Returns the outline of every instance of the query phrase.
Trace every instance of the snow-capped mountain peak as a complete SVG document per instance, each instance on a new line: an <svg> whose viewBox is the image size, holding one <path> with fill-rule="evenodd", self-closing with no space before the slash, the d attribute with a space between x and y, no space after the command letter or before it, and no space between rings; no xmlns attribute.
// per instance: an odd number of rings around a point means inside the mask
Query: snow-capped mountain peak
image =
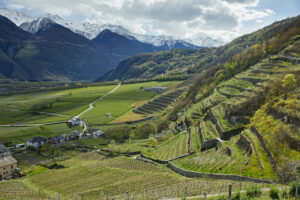
<svg viewBox="0 0 300 200"><path fill-rule="evenodd" d="M46 30L49 24L57 23L55 21L49 18L45 17L40 17L30 22L26 22L20 25L20 29L21 28L26 31L34 34L41 30Z"/></svg>
<svg viewBox="0 0 300 200"><path fill-rule="evenodd" d="M37 18L31 17L21 12L3 8L0 8L0 14L8 18L21 28L26 31L33 33L35 33L42 29L45 29L47 23L56 23L65 27L76 33L81 35L91 40L95 38L104 30L108 29L131 40L137 40L141 42L153 45L157 47L161 47L162 46L167 47L172 50L176 44L182 47L192 48L203 47L210 47L219 46L224 44L224 42L213 39L209 37L198 37L191 39L180 38L162 35L149 35L137 34L132 32L121 26L109 24L97 24L88 22L80 23L74 23L66 21L59 16L55 15L49 13Z"/></svg>
<svg viewBox="0 0 300 200"><path fill-rule="evenodd" d="M9 19L13 22L18 26L19 26L24 23L26 22L30 22L34 20L34 18L30 16L29 16L24 13L9 9L5 8L0 8L0 15L1 15Z"/></svg>

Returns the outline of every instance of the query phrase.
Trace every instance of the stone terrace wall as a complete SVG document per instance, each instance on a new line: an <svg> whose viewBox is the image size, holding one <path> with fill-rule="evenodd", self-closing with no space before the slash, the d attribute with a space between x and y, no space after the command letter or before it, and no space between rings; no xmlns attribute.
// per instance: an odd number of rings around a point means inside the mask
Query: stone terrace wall
<svg viewBox="0 0 300 200"><path fill-rule="evenodd" d="M262 135L260 134L256 128L252 126L250 129L257 137L266 153L267 153L268 158L274 171L276 172L278 167L276 162L272 153L268 148L269 147L267 147Z"/></svg>
<svg viewBox="0 0 300 200"><path fill-rule="evenodd" d="M211 110L210 108L209 114L211 119L211 120L216 126L216 128L219 133L222 140L228 140L232 137L237 135L243 131L244 129L244 127L239 128L230 130L228 131L224 131L219 123L219 120L214 116L212 111Z"/></svg>
<svg viewBox="0 0 300 200"><path fill-rule="evenodd" d="M245 182L245 181L249 182L260 183L266 183L271 184L272 182L271 180L254 178L250 177L241 176L237 175L216 174L208 173L203 173L190 171L182 169L169 162L168 163L168 167L169 167L174 171L184 176L192 178L208 178L217 179L228 180L237 181L241 181Z"/></svg>
<svg viewBox="0 0 300 200"><path fill-rule="evenodd" d="M147 117L139 120L131 121L116 123L99 124L92 124L88 126L105 126L116 125L131 124L138 123L153 119L153 116L149 117Z"/></svg>
<svg viewBox="0 0 300 200"><path fill-rule="evenodd" d="M251 142L242 134L240 134L240 138L237 143L237 144L239 147L239 148L243 149L248 152L249 152L250 155L254 154L253 153L253 148Z"/></svg>

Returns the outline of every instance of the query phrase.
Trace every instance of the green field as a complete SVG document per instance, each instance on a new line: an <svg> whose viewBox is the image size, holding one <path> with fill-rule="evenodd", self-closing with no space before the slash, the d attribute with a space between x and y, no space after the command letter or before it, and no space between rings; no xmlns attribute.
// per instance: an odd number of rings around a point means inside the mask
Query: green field
<svg viewBox="0 0 300 200"><path fill-rule="evenodd" d="M55 91L39 92L6 96L0 96L0 124L8 124L13 123L23 125L31 125L48 123L60 121L67 121L73 116L77 115L89 107L89 104L93 101L99 98L117 86L115 85L110 85L106 86L93 86L81 88L61 90ZM138 102L148 100L155 96L156 93L140 91L141 88L156 86L162 86L171 87L177 82L144 82L146 83L128 84L121 85L115 92L110 94L103 99L95 103L94 108L81 117L86 120L88 124L104 124L112 121L124 115L132 110L134 104ZM57 125L54 125L38 127L1 127L0 132L0 142L12 142L13 144L26 141L29 137L40 136L51 137L57 135L71 132L74 129L70 129L66 124L61 124ZM40 112L44 112L63 115L67 116L50 116L38 114L32 112L32 107L36 105L47 105L51 103L51 107L40 109ZM112 117L107 117L106 113L111 113ZM104 127L104 129L112 127Z"/></svg>
<svg viewBox="0 0 300 200"><path fill-rule="evenodd" d="M0 96L0 124L21 123L37 124L38 123L47 123L57 121L64 121L69 119L73 116L77 115L89 107L89 103L99 98L117 86L115 85L110 85L106 86L92 86L81 88L52 91L30 93L7 96ZM155 93L140 91L140 88L154 86L170 86L176 82L145 82L147 83L129 84L123 85L116 91L95 104L95 108L83 116L89 123L105 123L113 120L123 115L131 110L133 103L144 100L148 100L155 96ZM34 113L32 113L37 110L43 112L64 115L66 116L57 116L51 117ZM104 115L107 113L112 113L112 118L108 118Z"/></svg>
<svg viewBox="0 0 300 200"><path fill-rule="evenodd" d="M34 122L34 124L36 120L41 120L44 122L49 122L53 121L47 116L43 115L32 114L32 106L41 106L42 108L38 110L42 112L60 114L70 116L76 115L84 110L88 107L89 103L105 94L109 91L113 89L116 85L111 85L109 86L94 86L85 88L81 88L62 90L30 93L13 95L9 96L0 96L0 108L8 110L0 110L0 124L6 124L20 122ZM42 105L52 105L47 108L43 108ZM58 120L65 120L69 118L66 117Z"/></svg>
<svg viewBox="0 0 300 200"><path fill-rule="evenodd" d="M65 124L59 124L55 125L46 126L34 127L1 127L0 130L0 141L4 143L10 143L14 144L26 142L28 138L34 137L37 136L43 136L48 138L51 137L62 134L66 134L69 133L74 130L78 130L78 128L70 128Z"/></svg>

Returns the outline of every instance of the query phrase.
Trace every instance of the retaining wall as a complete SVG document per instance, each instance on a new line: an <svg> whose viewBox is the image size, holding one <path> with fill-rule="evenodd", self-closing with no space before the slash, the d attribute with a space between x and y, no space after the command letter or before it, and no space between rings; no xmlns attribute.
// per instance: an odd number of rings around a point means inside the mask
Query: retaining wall
<svg viewBox="0 0 300 200"><path fill-rule="evenodd" d="M250 129L257 137L265 151L266 152L271 165L274 171L276 172L278 167L276 162L272 153L268 148L269 147L267 147L262 135L260 134L256 128L252 126Z"/></svg>
<svg viewBox="0 0 300 200"><path fill-rule="evenodd" d="M204 146L200 149L203 151L205 151L213 148L217 148L218 146L219 140L217 139L210 139L212 140L208 140L204 142Z"/></svg>
<svg viewBox="0 0 300 200"><path fill-rule="evenodd" d="M246 96L242 95L236 95L225 93L221 91L220 92L220 87L217 87L216 89L218 92L219 93L224 96L228 98L232 98L237 97L242 98L246 98Z"/></svg>
<svg viewBox="0 0 300 200"><path fill-rule="evenodd" d="M239 148L243 149L249 153L251 156L253 153L253 148L251 142L242 134L240 134L240 138L237 143L237 144L239 147Z"/></svg>
<svg viewBox="0 0 300 200"><path fill-rule="evenodd" d="M228 131L224 131L219 123L218 119L214 116L212 111L211 110L210 108L209 114L211 119L211 120L216 126L216 128L219 133L222 140L229 140L230 138L239 134L244 130L244 127L239 128L230 130Z"/></svg>
<svg viewBox="0 0 300 200"><path fill-rule="evenodd" d="M250 177L235 175L217 174L209 173L205 173L190 171L182 169L169 162L168 163L168 167L169 167L175 172L187 177L192 178L207 178L218 179L236 181L250 182L259 183L264 183L271 184L272 182L271 180L254 178Z"/></svg>

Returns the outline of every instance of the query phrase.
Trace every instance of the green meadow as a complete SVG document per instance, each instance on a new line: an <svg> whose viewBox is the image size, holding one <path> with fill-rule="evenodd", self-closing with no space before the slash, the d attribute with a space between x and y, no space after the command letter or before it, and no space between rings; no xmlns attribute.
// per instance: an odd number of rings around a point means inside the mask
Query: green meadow
<svg viewBox="0 0 300 200"><path fill-rule="evenodd" d="M6 96L0 96L0 125L14 124L23 125L39 125L47 123L67 121L73 116L77 115L87 109L90 103L104 95L116 87L116 85L109 85L105 86L93 86L71 89L42 92L36 92ZM149 92L145 92L140 89L153 86L159 86L174 87L177 82L143 82L145 83L127 84L121 85L115 92L110 94L103 99L94 104L94 108L81 117L90 125L95 124L103 124L108 123L125 115L130 112L136 103L149 100L154 97L157 93ZM65 124L52 125L31 127L0 127L0 141L17 143L26 141L27 138L40 135L48 137L70 132L75 129L70 128ZM56 114L60 116L49 116L36 113L34 111ZM111 117L106 116L107 113L111 113Z"/></svg>

